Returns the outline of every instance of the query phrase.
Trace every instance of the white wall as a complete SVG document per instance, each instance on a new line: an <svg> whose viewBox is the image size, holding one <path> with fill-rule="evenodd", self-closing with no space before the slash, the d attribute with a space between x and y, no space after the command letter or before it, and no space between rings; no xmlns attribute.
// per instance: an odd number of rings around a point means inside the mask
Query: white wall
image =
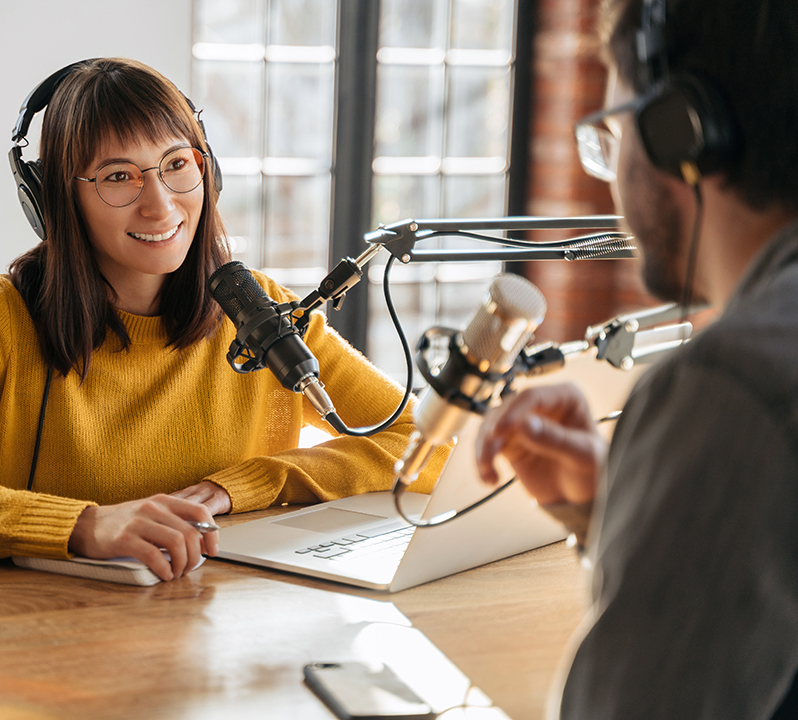
<svg viewBox="0 0 798 720"><path fill-rule="evenodd" d="M120 56L134 58L151 66L169 78L186 94L190 94L192 17L192 0L44 0L0 0L0 156L0 273L5 272L10 261L39 241L28 224L19 205L7 157L11 136L22 102L37 84L61 67L82 59L101 56ZM33 146L23 151L23 159L35 159L40 119L37 115L28 134Z"/></svg>

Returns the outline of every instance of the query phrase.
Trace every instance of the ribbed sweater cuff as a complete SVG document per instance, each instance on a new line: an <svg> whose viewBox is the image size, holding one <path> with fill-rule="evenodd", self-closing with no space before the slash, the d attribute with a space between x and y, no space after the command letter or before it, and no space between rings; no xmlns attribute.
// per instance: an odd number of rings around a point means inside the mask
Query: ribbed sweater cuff
<svg viewBox="0 0 798 720"><path fill-rule="evenodd" d="M284 483L284 478L275 478L272 473L268 473L268 482L263 466L255 458L230 468L218 472L204 478L219 485L226 490L231 499L231 513L239 513L262 509L269 506L277 496Z"/></svg>
<svg viewBox="0 0 798 720"><path fill-rule="evenodd" d="M22 510L18 525L15 529L14 554L35 557L69 558L68 543L78 517L86 507L97 505L95 503L42 494L36 496L36 501Z"/></svg>

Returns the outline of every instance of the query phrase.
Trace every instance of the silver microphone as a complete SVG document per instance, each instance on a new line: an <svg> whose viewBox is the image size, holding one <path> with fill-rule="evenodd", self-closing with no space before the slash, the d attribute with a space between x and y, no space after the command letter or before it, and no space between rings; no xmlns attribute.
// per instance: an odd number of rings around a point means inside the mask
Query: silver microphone
<svg viewBox="0 0 798 720"><path fill-rule="evenodd" d="M423 395L414 412L414 419L417 429L404 456L395 466L396 482L407 485L415 479L437 447L454 439L474 415L482 413L501 392L506 384L505 374L511 370L519 354L543 319L547 302L537 287L519 275L503 273L494 279L475 315L463 332L455 335L452 341L448 358Z"/></svg>

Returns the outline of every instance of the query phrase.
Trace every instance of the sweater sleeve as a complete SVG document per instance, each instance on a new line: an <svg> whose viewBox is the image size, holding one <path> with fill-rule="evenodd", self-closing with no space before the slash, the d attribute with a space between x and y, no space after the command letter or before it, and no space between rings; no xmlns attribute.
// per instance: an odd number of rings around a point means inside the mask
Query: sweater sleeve
<svg viewBox="0 0 798 720"><path fill-rule="evenodd" d="M8 557L13 555L64 559L71 556L68 550L69 539L78 517L85 508L96 503L10 489L0 486L0 557Z"/></svg>
<svg viewBox="0 0 798 720"><path fill-rule="evenodd" d="M274 503L305 503L330 500L359 493L390 489L394 479L393 466L403 454L414 427L411 403L388 429L370 437L339 436L312 448L286 450L267 457L258 456L204 478L225 488L232 500L232 512L242 512L264 507ZM403 390L378 370L328 326L322 315L314 313L304 340L319 360L321 378L343 422L350 428L375 425L391 415L400 403ZM411 489L418 492L430 492L451 449L445 445L437 450ZM334 434L308 402L303 401L303 422Z"/></svg>

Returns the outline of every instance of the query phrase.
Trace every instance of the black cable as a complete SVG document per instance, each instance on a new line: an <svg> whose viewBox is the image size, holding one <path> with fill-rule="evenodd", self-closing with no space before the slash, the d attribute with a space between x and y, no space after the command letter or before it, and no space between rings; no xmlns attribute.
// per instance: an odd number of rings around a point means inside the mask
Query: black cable
<svg viewBox="0 0 798 720"><path fill-rule="evenodd" d="M408 487L399 481L395 483L393 489L395 507L400 517L411 525L421 528L439 526L464 515L484 504L515 483L517 478L513 477L480 499L460 510L452 510L441 513L427 520L414 520L408 517L401 508L400 499Z"/></svg>
<svg viewBox="0 0 798 720"><path fill-rule="evenodd" d="M553 249L567 248L575 244L591 241L598 243L607 240L630 237L628 233L617 231L609 231L593 235L588 235L556 241L531 241L491 236L469 231L456 230L452 231L430 231L417 239L424 240L435 237L457 236L499 244L505 246L526 249L532 248Z"/></svg>
<svg viewBox="0 0 798 720"><path fill-rule="evenodd" d="M387 309L398 334L406 362L407 372L407 379L405 393L399 405L390 417L376 425L359 428L348 428L336 413L330 413L326 419L335 430L343 434L356 437L370 436L388 428L404 411L412 395L414 376L412 352L391 298L390 291L390 271L395 259L392 255L386 263L383 279L383 287Z"/></svg>
<svg viewBox="0 0 798 720"><path fill-rule="evenodd" d="M694 278L696 269L701 225L703 210L703 204L700 183L696 182L691 184L696 200L696 216L694 221L692 237L690 243L686 269L685 274L685 284L682 290L682 295L680 303L682 309L680 322L685 322L686 318L689 314L689 310L692 299Z"/></svg>
<svg viewBox="0 0 798 720"><path fill-rule="evenodd" d="M35 444L29 477L26 490L31 491L36 469L46 410L53 372L52 366L48 366L47 376L41 404Z"/></svg>

